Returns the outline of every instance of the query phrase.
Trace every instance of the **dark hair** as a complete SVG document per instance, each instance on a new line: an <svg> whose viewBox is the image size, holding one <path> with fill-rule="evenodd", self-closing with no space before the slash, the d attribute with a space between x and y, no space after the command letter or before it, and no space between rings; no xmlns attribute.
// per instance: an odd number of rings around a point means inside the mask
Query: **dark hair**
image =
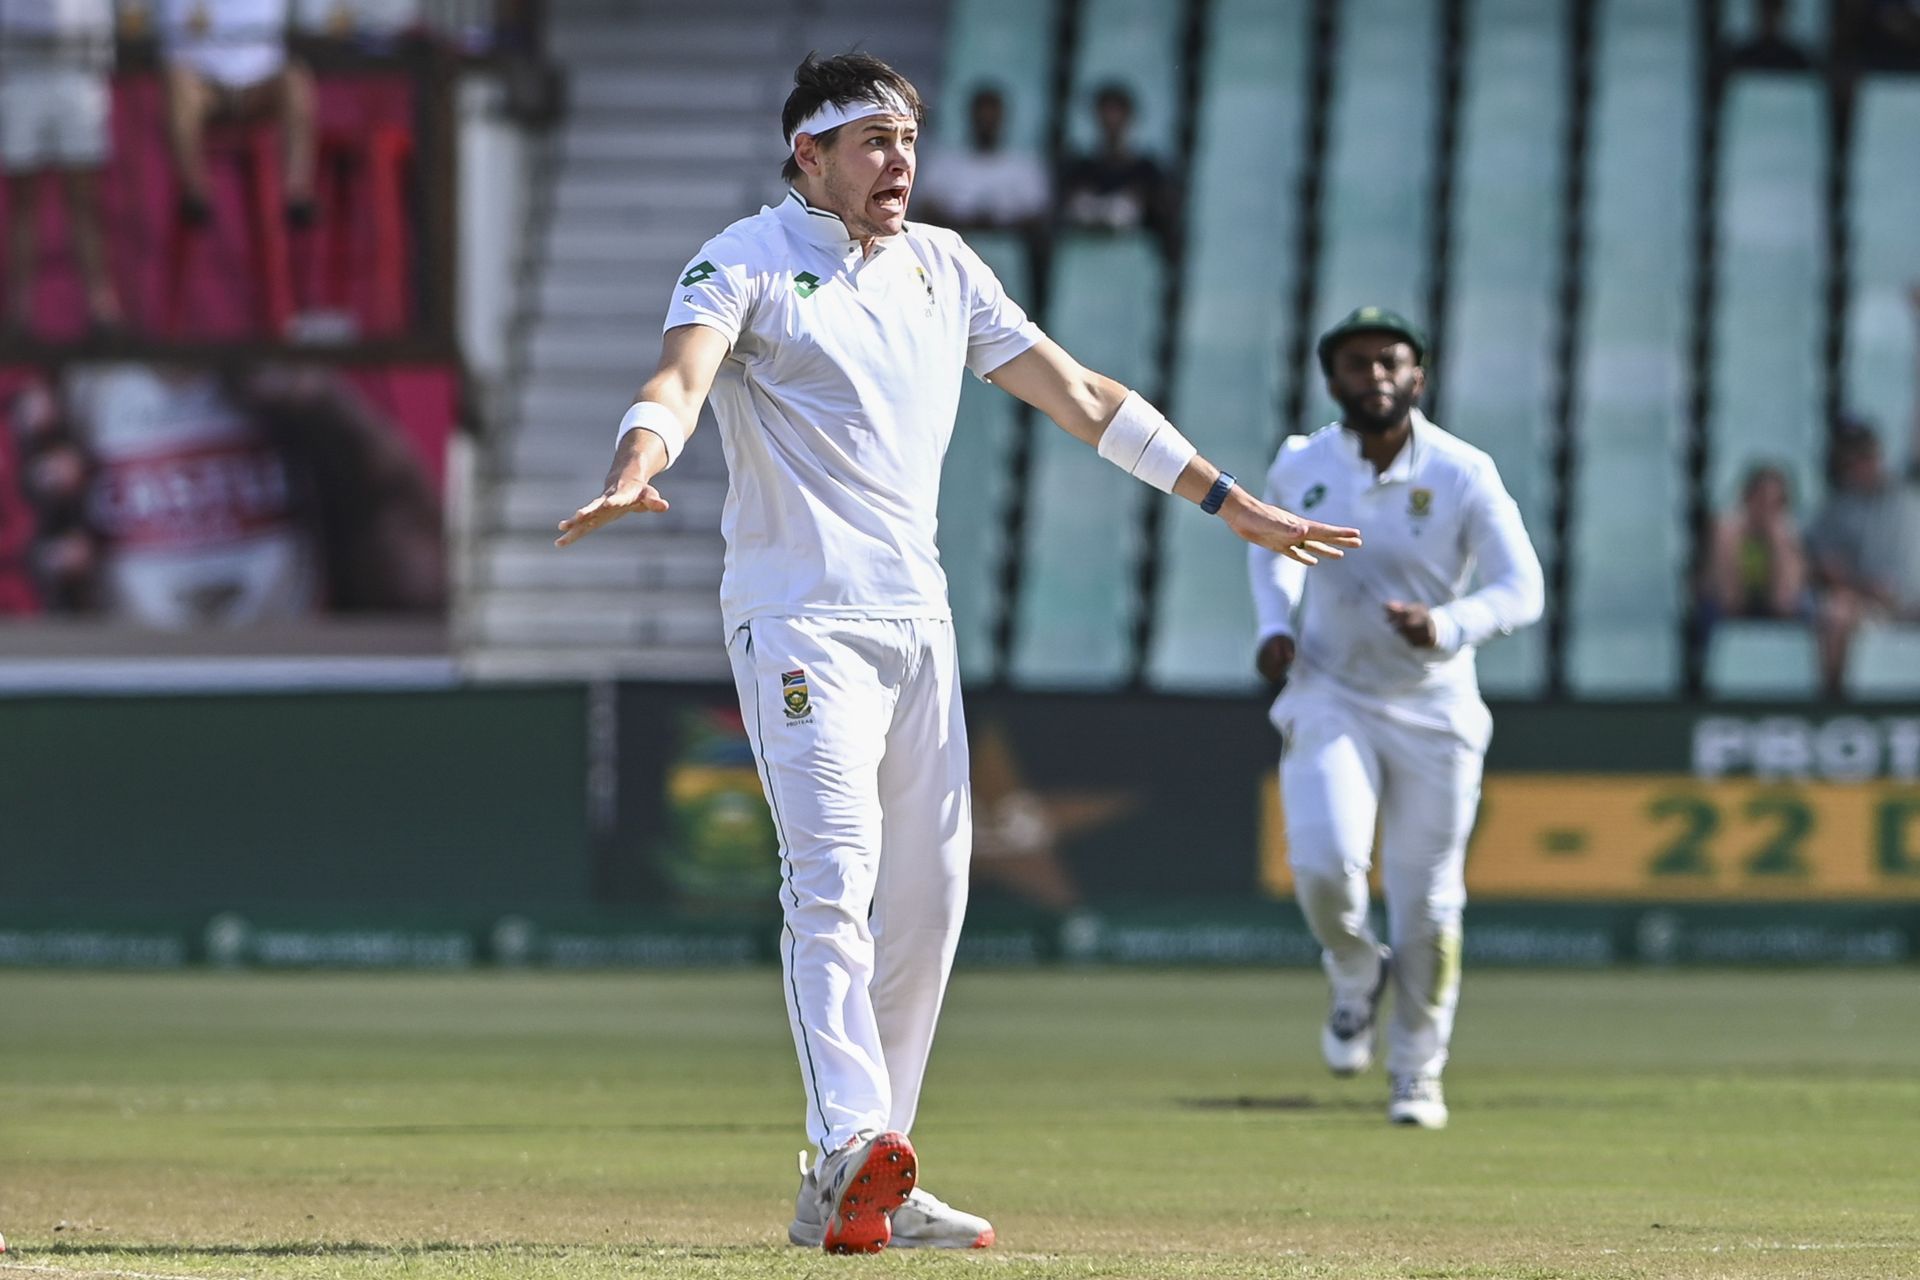
<svg viewBox="0 0 1920 1280"><path fill-rule="evenodd" d="M1768 460L1761 460L1750 465L1744 476L1740 491L1742 500L1751 499L1762 484L1768 480L1777 480L1781 486L1788 505L1792 506L1794 502L1793 484L1785 468L1779 463Z"/></svg>
<svg viewBox="0 0 1920 1280"><path fill-rule="evenodd" d="M856 51L821 59L810 51L794 71L794 87L783 107L781 117L783 136L791 141L799 124L825 104L842 105L872 96L877 88L898 94L911 108L917 125L924 122L925 110L919 93L908 79L878 58ZM790 183L800 178L801 171L790 151L782 167L782 177ZM821 145L830 146L839 129L830 129L816 136Z"/></svg>
<svg viewBox="0 0 1920 1280"><path fill-rule="evenodd" d="M1136 102L1133 92L1124 82L1114 80L1104 82L1095 88L1093 99L1096 109L1111 101L1125 107L1130 114L1136 112Z"/></svg>

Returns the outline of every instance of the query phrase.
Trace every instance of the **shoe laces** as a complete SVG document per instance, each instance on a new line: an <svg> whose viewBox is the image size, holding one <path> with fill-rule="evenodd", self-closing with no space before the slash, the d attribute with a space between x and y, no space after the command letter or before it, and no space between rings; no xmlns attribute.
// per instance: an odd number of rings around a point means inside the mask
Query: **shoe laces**
<svg viewBox="0 0 1920 1280"><path fill-rule="evenodd" d="M1394 1078L1392 1098L1396 1102L1422 1102L1439 1101L1441 1097L1440 1080L1435 1076L1403 1076Z"/></svg>

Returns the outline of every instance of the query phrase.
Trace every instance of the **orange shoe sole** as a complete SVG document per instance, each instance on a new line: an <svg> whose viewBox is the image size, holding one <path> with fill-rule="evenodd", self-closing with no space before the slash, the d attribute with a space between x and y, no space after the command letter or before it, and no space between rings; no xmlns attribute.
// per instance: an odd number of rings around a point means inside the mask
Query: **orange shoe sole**
<svg viewBox="0 0 1920 1280"><path fill-rule="evenodd" d="M835 1254L874 1253L883 1250L892 1238L890 1215L903 1204L914 1187L917 1174L917 1157L906 1135L890 1131L874 1139L860 1168L851 1175L838 1203L830 1210L823 1241L823 1251Z"/></svg>

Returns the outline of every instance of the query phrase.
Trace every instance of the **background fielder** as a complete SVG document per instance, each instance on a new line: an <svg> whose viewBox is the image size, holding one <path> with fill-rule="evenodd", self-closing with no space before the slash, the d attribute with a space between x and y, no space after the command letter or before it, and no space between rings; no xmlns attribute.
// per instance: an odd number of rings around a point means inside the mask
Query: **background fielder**
<svg viewBox="0 0 1920 1280"><path fill-rule="evenodd" d="M627 414L603 494L561 523L561 547L624 513L667 509L652 481L678 454L710 392L731 478L722 524L728 548L721 591L729 657L781 846L784 986L819 1161L804 1177L789 1238L839 1251L869 1251L889 1244L983 1246L993 1239L988 1223L920 1192L910 1129L965 906L972 809L952 629L934 536L940 473L966 368L1016 395L1135 476L1220 514L1236 535L1307 564L1359 543L1355 532L1300 519L1255 500L1205 460L1150 404L1110 379L1086 370L1037 329L954 232L905 222L922 107L912 85L876 58L855 54L802 63L783 113L789 197L708 241L681 275L668 313L660 367Z"/></svg>
<svg viewBox="0 0 1920 1280"><path fill-rule="evenodd" d="M1466 844L1473 825L1492 720L1477 690L1474 646L1537 620L1543 607L1541 570L1517 510L1488 455L1430 423L1415 406L1424 388L1425 338L1413 324L1389 310L1362 307L1321 338L1318 357L1343 419L1284 445L1267 476L1267 499L1367 529L1367 555L1325 567L1308 586L1298 566L1255 546L1248 557L1261 637L1257 665L1269 679L1286 682L1270 713L1283 738L1280 782L1296 896L1322 950L1334 1000L1321 1042L1330 1067L1344 1075L1371 1064L1376 1010L1391 978L1393 1001L1388 1047L1393 1121L1439 1128L1448 1118L1440 1083L1457 1003ZM1392 952L1375 938L1368 921L1368 882L1377 827Z"/></svg>

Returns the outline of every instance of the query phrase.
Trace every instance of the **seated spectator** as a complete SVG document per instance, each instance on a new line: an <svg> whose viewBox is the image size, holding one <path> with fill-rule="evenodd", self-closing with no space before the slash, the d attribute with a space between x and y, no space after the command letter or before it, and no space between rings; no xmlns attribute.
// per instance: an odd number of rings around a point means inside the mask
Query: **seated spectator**
<svg viewBox="0 0 1920 1280"><path fill-rule="evenodd" d="M1006 109L1002 93L989 85L975 89L970 101L968 144L960 149L934 149L925 158L915 181L922 214L928 222L965 229L1026 229L1036 226L1051 206L1051 185L1041 158L1031 151L1003 146Z"/></svg>
<svg viewBox="0 0 1920 1280"><path fill-rule="evenodd" d="M1787 0L1755 0L1755 30L1750 37L1729 51L1730 62L1738 68L1767 71L1803 71L1812 69L1813 62L1806 50L1788 35L1786 20Z"/></svg>
<svg viewBox="0 0 1920 1280"><path fill-rule="evenodd" d="M1879 441L1870 428L1860 422L1846 422L1836 431L1832 444L1833 492L1816 525L1811 551L1816 582L1820 589L1819 634L1823 677L1829 694L1840 694L1851 640L1862 622L1879 619L1920 620L1920 496L1913 485L1888 478Z"/></svg>
<svg viewBox="0 0 1920 1280"><path fill-rule="evenodd" d="M111 0L0 0L0 169L6 176L9 229L8 295L2 327L21 336L31 332L41 195L55 173L63 177L73 248L82 273L87 315L96 333L119 328L123 315L104 252L99 179L110 154L110 77L114 55Z"/></svg>
<svg viewBox="0 0 1920 1280"><path fill-rule="evenodd" d="M1165 236L1172 234L1172 188L1162 168L1153 158L1135 151L1130 140L1136 109L1131 93L1119 84L1106 84L1095 93L1095 109L1101 133L1101 146L1096 153L1072 158L1064 166L1061 179L1063 220L1071 226L1117 231L1144 228Z"/></svg>
<svg viewBox="0 0 1920 1280"><path fill-rule="evenodd" d="M1716 522L1709 552L1703 604L1707 619L1808 619L1811 614L1807 558L1800 531L1792 512L1792 496L1787 475L1777 464L1761 463L1750 469L1743 483L1738 507L1722 515Z"/></svg>
<svg viewBox="0 0 1920 1280"><path fill-rule="evenodd" d="M213 217L212 184L205 153L205 132L210 124L275 119L282 130L283 179L288 221L297 227L310 224L314 216L315 90L311 73L288 53L286 39L289 0L165 0L162 34L168 107L168 139L181 186L181 216L192 225L204 225Z"/></svg>

